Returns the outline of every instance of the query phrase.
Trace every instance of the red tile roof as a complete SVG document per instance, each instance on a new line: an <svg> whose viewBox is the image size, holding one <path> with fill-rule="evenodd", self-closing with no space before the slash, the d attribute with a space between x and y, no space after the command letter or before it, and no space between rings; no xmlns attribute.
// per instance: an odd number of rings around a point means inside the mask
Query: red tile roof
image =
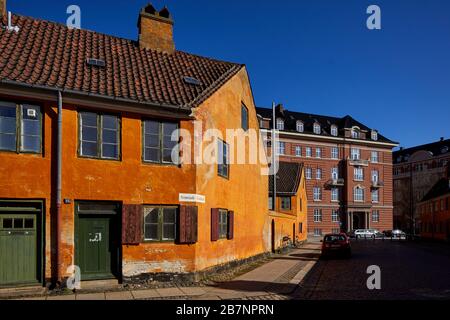
<svg viewBox="0 0 450 320"><path fill-rule="evenodd" d="M72 30L61 24L17 15L13 15L13 24L20 27L18 34L0 27L0 81L47 87L90 94L129 100L140 103L153 103L161 105L196 107L205 100L241 69L243 65L215 60L178 51L173 54L168 54L139 47L138 42L84 30ZM90 58L100 59L106 62L106 67L89 66L86 61ZM184 81L185 76L198 79L201 84L197 86Z"/></svg>

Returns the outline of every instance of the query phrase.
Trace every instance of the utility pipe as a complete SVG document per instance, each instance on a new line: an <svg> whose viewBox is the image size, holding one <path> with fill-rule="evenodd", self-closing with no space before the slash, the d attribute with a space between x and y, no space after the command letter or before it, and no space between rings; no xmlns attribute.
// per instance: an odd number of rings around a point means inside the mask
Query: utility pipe
<svg viewBox="0 0 450 320"><path fill-rule="evenodd" d="M61 245L61 224L62 202L62 108L63 100L61 91L58 91L58 125L57 148L57 189L56 206L57 210L56 215L56 264L56 281L61 284L61 257L60 251Z"/></svg>

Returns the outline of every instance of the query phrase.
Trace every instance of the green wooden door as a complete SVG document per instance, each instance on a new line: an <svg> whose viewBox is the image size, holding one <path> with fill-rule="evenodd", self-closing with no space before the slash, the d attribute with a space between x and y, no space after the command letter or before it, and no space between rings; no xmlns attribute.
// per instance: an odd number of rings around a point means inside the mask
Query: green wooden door
<svg viewBox="0 0 450 320"><path fill-rule="evenodd" d="M37 237L37 222L35 214L13 214L0 214L0 286L4 286L26 284L33 284L39 282L37 259L38 250Z"/></svg>

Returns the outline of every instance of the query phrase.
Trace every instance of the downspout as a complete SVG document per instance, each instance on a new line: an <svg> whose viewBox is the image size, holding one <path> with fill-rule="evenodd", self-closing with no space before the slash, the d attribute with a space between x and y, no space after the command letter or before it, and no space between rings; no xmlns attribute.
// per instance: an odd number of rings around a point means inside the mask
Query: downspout
<svg viewBox="0 0 450 320"><path fill-rule="evenodd" d="M57 283L61 284L61 256L60 252L61 244L61 224L62 202L62 106L63 102L62 95L61 91L58 91L58 126L57 149L57 191L56 206L57 210L56 215L56 264L56 279Z"/></svg>

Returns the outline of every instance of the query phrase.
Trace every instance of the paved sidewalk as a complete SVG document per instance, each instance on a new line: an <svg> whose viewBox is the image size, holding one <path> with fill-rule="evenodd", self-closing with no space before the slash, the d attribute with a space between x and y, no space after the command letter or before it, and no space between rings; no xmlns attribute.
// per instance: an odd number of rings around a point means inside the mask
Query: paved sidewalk
<svg viewBox="0 0 450 320"><path fill-rule="evenodd" d="M81 293L58 296L46 296L34 298L24 298L23 300L132 300L162 300L166 299L195 300L230 300L234 299L245 300L281 300L289 299L305 276L316 263L320 254L320 244L316 243L308 243L300 248L293 250L287 254L274 256L272 261L253 270L228 282L221 283L216 286L200 287L179 287L155 289L96 293Z"/></svg>

